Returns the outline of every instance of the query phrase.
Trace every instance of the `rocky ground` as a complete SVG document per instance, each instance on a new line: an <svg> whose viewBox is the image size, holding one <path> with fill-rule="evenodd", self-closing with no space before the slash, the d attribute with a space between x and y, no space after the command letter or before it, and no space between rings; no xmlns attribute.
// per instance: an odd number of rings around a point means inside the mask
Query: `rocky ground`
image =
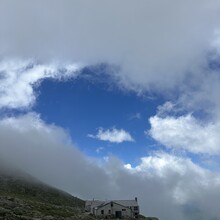
<svg viewBox="0 0 220 220"><path fill-rule="evenodd" d="M29 200L26 200L14 197L6 196L0 196L0 219L9 220L18 220L16 219L25 220L41 220L39 219L47 220L66 219L70 220L85 219L92 219L87 216L83 213L82 209L69 206L55 205L42 202L38 202Z"/></svg>

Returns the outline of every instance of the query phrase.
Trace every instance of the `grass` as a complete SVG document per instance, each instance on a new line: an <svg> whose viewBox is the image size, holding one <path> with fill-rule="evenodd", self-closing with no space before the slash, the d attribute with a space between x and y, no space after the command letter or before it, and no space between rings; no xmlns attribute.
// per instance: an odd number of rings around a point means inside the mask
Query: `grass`
<svg viewBox="0 0 220 220"><path fill-rule="evenodd" d="M63 219L67 218L76 219L93 219L89 217L83 215L85 202L82 200L67 193L42 183L28 175L17 176L15 175L13 176L3 173L2 175L0 171L0 201L2 205L0 207L4 208L8 212L3 215L10 215L11 219L27 219L27 217L33 218L34 217L42 218L44 216L52 216L58 219ZM17 207L17 209L21 210L21 213L16 213L13 207Z"/></svg>

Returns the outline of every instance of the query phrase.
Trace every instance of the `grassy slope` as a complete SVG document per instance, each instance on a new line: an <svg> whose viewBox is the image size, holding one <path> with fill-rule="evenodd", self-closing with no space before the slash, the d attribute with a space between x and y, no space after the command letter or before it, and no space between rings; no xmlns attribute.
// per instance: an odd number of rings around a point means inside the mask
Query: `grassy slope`
<svg viewBox="0 0 220 220"><path fill-rule="evenodd" d="M7 172L0 170L0 219L45 219L49 218L54 219L73 219L91 219L83 214L84 201L78 198L74 197L69 194L49 186L40 182L28 175L21 173L16 173Z"/></svg>
<svg viewBox="0 0 220 220"><path fill-rule="evenodd" d="M9 176L4 174L0 174L0 193L1 195L5 195L12 196L20 198L25 199L36 201L43 202L50 204L59 205L66 205L80 208L84 207L84 201L78 198L74 197L69 194L49 186L38 181L30 177L29 179L22 179L21 177Z"/></svg>

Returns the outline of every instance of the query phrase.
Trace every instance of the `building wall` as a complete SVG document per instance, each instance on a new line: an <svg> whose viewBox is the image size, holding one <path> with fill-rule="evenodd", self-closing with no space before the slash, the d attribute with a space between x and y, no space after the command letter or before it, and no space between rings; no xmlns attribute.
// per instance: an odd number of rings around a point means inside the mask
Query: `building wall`
<svg viewBox="0 0 220 220"><path fill-rule="evenodd" d="M132 210L134 216L138 216L140 212L139 211L139 206L131 206L131 210Z"/></svg>
<svg viewBox="0 0 220 220"><path fill-rule="evenodd" d="M128 208L115 203L111 203L111 202L105 205L106 206L100 207L100 208L96 210L96 215L99 216L108 216L113 215L115 216L117 211L121 212L121 216L124 217L133 217L132 214L132 213L131 209Z"/></svg>
<svg viewBox="0 0 220 220"><path fill-rule="evenodd" d="M85 207L85 211L89 212L97 216L111 216L111 215L115 216L115 212L118 211L119 211L122 217L137 218L140 212L139 208L136 197L135 200L121 200L113 201L107 203L106 202L97 200L86 201ZM102 206L103 203L106 203L106 204ZM111 206L111 202L112 202L113 206ZM102 211L103 209L103 213Z"/></svg>
<svg viewBox="0 0 220 220"><path fill-rule="evenodd" d="M85 208L86 213L87 212L91 212L91 205L86 205Z"/></svg>

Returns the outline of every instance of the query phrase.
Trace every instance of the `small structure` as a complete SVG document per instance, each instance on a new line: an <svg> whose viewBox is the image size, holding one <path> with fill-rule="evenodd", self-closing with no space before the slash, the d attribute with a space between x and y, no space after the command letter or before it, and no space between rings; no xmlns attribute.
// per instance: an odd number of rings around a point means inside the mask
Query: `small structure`
<svg viewBox="0 0 220 220"><path fill-rule="evenodd" d="M86 201L85 207L85 211L89 212L97 217L105 218L109 218L114 217L121 219L124 219L138 218L139 214L139 207L138 202L136 197L134 200L116 200L106 201L94 200L90 200Z"/></svg>

